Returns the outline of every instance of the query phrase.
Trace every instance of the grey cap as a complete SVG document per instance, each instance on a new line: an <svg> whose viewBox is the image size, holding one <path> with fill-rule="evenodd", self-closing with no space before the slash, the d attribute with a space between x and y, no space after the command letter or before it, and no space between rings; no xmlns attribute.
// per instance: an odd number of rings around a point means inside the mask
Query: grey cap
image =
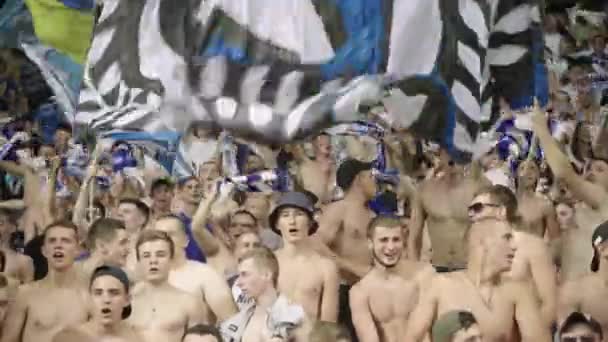
<svg viewBox="0 0 608 342"><path fill-rule="evenodd" d="M278 219L278 215L281 210L285 208L297 208L305 211L308 215L312 223L309 231L309 235L314 234L318 226L314 218L314 206L311 197L301 192L288 192L283 194L279 199L276 206L269 217L270 228L275 232L280 235L280 231L276 227L276 223Z"/></svg>

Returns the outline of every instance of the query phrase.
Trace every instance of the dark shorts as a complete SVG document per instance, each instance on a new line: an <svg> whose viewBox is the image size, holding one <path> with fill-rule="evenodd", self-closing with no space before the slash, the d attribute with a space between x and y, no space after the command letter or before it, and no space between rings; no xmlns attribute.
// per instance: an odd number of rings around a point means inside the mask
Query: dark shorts
<svg viewBox="0 0 608 342"><path fill-rule="evenodd" d="M349 292L352 286L350 285L341 284L339 288L339 305L338 322L347 328L352 338L352 342L358 342L355 331L354 326L352 322L351 311L349 301Z"/></svg>
<svg viewBox="0 0 608 342"><path fill-rule="evenodd" d="M447 273L464 270L466 268L462 267L455 267L437 266L432 266L434 267L436 272L439 273Z"/></svg>

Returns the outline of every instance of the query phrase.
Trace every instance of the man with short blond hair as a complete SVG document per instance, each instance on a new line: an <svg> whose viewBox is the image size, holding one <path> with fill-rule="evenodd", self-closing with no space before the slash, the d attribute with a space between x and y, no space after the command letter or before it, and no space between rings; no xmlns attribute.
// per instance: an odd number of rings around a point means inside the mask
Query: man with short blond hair
<svg viewBox="0 0 608 342"><path fill-rule="evenodd" d="M291 336L293 329L300 325L304 319L304 311L302 307L290 304L286 297L279 295L277 288L279 276L279 263L272 251L265 247L260 247L245 253L241 258L239 264L239 276L237 283L244 293L255 301L253 305L243 310L220 325L220 331L225 341L240 342L263 342L279 340L285 340Z"/></svg>

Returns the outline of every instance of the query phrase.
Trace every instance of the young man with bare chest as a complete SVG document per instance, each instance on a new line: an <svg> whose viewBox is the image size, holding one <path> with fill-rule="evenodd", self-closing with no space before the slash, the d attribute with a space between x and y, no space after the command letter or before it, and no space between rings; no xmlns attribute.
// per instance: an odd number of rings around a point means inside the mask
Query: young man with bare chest
<svg viewBox="0 0 608 342"><path fill-rule="evenodd" d="M92 272L89 289L92 304L91 311L92 316L90 321L78 327L73 327L67 328L60 332L54 337L53 342L64 342L70 338L69 336L75 334L75 330L82 333L88 339L100 341L125 342L144 342L140 335L130 326L125 321L131 313L132 309L130 305L129 293L130 283L128 276L123 270L117 267L104 265L97 268Z"/></svg>
<svg viewBox="0 0 608 342"><path fill-rule="evenodd" d="M559 291L558 318L558 323L562 323L574 311L584 312L589 314L597 320L602 327L604 331L608 331L608 308L601 299L608 297L608 222L604 222L595 229L591 242L594 254L591 264L591 274L578 279L574 279L563 284Z"/></svg>
<svg viewBox="0 0 608 342"><path fill-rule="evenodd" d="M289 299L303 307L309 319L336 322L338 317L338 299L339 281L338 268L333 261L321 255L313 249L309 235L313 233L317 225L313 218L314 212L313 204L306 194L298 192L290 192L282 195L269 219L271 228L283 238L283 247L276 252L280 270L279 277L279 291Z"/></svg>
<svg viewBox="0 0 608 342"><path fill-rule="evenodd" d="M225 280L221 275L208 265L195 261L186 259L186 247L188 244L188 240L183 222L177 216L166 216L158 219L154 225L154 229L164 232L170 236L176 248L169 277L169 283L176 288L198 297L200 302L203 307L210 309L210 319L213 321L217 320L222 321L232 316L237 313L237 308L232 298L231 292Z"/></svg>
<svg viewBox="0 0 608 342"><path fill-rule="evenodd" d="M136 254L139 262L138 266L143 274L144 279L133 288L132 301L133 310L128 322L142 335L146 342L156 342L179 341L187 328L206 321L203 315L204 310L200 302L197 298L170 285L168 281L171 265L174 255L174 248L173 241L166 233L154 230L144 230L140 235L136 244Z"/></svg>
<svg viewBox="0 0 608 342"><path fill-rule="evenodd" d="M339 322L346 325L354 335L354 329L351 319L351 313L349 305L348 293L352 285L365 275L369 271L372 259L367 244L366 232L368 224L374 216L373 211L369 209L368 203L376 194L376 181L372 173L372 164L352 159L347 159L339 166L336 177L337 183L345 193L343 200L328 205L324 210L319 223L319 228L315 234L320 252L325 255L330 256L334 259L338 266L341 278L339 305Z"/></svg>
<svg viewBox="0 0 608 342"><path fill-rule="evenodd" d="M57 332L67 327L84 323L88 317L86 286L80 273L74 266L74 261L79 252L77 232L78 228L69 221L60 221L51 224L44 230L42 252L48 262L48 274L43 280L21 286L14 302L9 309L8 317L1 342L50 342Z"/></svg>
<svg viewBox="0 0 608 342"><path fill-rule="evenodd" d="M423 231L426 223L432 248L432 263L438 272L447 272L462 269L466 266L466 247L464 241L464 236L468 226L469 220L467 212L467 206L479 188L490 183L482 176L466 175L462 166L454 165L446 150L440 150L439 164L435 172L437 176L422 183L414 197L408 240L408 253L411 260L419 260L422 243Z"/></svg>
<svg viewBox="0 0 608 342"><path fill-rule="evenodd" d="M253 300L253 304L221 324L220 331L225 342L260 342L289 341L295 329L302 325L305 319L304 309L298 305L292 305L286 297L278 293L277 289L279 273L279 263L274 253L267 248L261 247L244 254L239 263L239 276L237 284L244 294Z"/></svg>
<svg viewBox="0 0 608 342"><path fill-rule="evenodd" d="M540 171L538 166L533 160L527 160L520 163L517 173L517 190L518 212L521 217L522 221L520 225L520 230L527 232L542 239L546 237L549 241L553 241L559 237L560 233L554 208L552 203L547 199L536 193L536 189L540 176Z"/></svg>
<svg viewBox="0 0 608 342"><path fill-rule="evenodd" d="M372 251L374 262L373 269L350 290L350 303L354 325L360 342L398 342L405 333L408 320L418 301L421 290L420 286L427 283L435 272L430 265L411 261L402 258L404 249L404 240L401 223L398 218L387 216L378 216L371 221L368 230L369 247Z"/></svg>
<svg viewBox="0 0 608 342"><path fill-rule="evenodd" d="M510 271L503 274L504 278L528 283L534 290L534 295L541 309L541 316L547 329L551 326L555 319L557 300L557 276L551 252L547 243L541 238L526 232L518 231L521 220L517 213L518 204L516 196L510 189L501 185L494 185L480 190L471 203L469 213L473 223L487 218L491 218L509 222L515 228L514 239L517 249Z"/></svg>
<svg viewBox="0 0 608 342"><path fill-rule="evenodd" d="M513 239L513 230L507 222L494 219L486 219L472 224L468 236L468 261L466 270L436 276L423 293L420 301L409 322L404 342L421 341L438 317L447 312L455 310L469 310L477 318L484 340L488 342L519 341L518 337L525 342L550 341L549 329L541 322L539 309L528 286L519 282L502 280L501 274L509 271L515 252L515 245Z"/></svg>
<svg viewBox="0 0 608 342"><path fill-rule="evenodd" d="M5 266L3 272L7 277L17 280L22 284L24 284L32 281L34 277L34 268L32 259L28 256L15 252L9 245L10 237L12 232L15 231L15 225L11 218L10 213L4 209L0 209L0 251L4 253L5 259Z"/></svg>

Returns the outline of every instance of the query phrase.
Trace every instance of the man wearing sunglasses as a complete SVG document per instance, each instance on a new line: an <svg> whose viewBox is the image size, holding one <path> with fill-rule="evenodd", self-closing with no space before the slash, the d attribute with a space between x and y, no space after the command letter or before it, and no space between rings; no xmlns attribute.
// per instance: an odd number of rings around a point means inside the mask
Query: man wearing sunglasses
<svg viewBox="0 0 608 342"><path fill-rule="evenodd" d="M572 312L567 318L562 325L559 332L559 342L601 342L603 337L602 328L598 322L590 316L579 312Z"/></svg>
<svg viewBox="0 0 608 342"><path fill-rule="evenodd" d="M534 295L540 303L542 317L547 329L554 323L556 311L557 277L550 249L543 239L520 230L522 220L518 213L518 204L517 197L509 188L499 185L493 185L479 191L474 198L469 207L469 218L474 222L490 218L508 221L513 227L517 251L510 271L502 275L510 279L529 283L534 291Z"/></svg>

